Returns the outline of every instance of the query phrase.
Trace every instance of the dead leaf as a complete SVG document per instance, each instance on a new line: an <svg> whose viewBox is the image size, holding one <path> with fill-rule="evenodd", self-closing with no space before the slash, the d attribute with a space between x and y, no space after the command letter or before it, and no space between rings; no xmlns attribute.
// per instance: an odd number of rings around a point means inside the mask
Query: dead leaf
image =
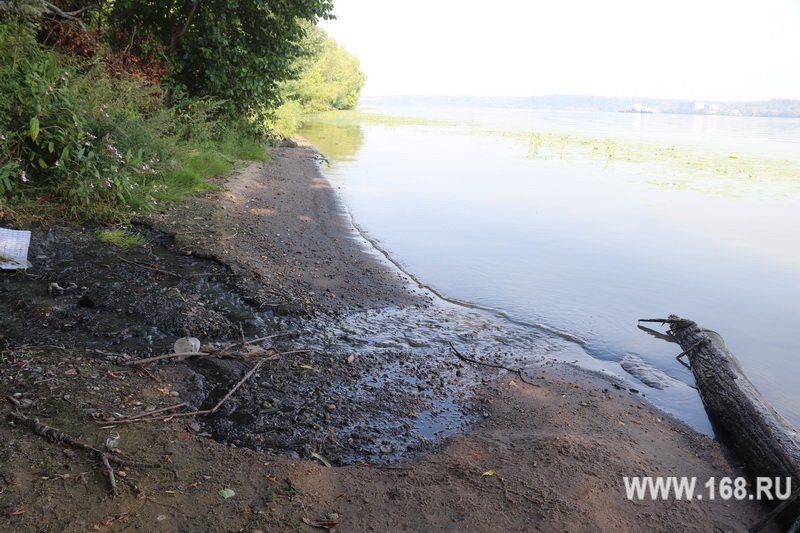
<svg viewBox="0 0 800 533"><path fill-rule="evenodd" d="M483 473L482 473L481 477L492 476L496 474L496 471L492 469L486 471Z"/></svg>
<svg viewBox="0 0 800 533"><path fill-rule="evenodd" d="M307 518L303 517L302 520L303 522L312 527L329 530L335 528L339 524L339 520L332 520L326 519L313 521Z"/></svg>

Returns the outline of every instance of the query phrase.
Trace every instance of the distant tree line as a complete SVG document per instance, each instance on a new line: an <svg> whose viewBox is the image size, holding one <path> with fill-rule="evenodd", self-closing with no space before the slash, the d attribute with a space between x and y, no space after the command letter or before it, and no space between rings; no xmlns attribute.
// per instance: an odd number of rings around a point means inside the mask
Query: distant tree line
<svg viewBox="0 0 800 533"><path fill-rule="evenodd" d="M558 95L527 97L442 96L429 96L403 95L371 98L368 103L392 105L418 105L469 106L505 108L567 110L614 112L624 110L637 103L656 109L663 113L686 114L727 114L749 116L800 118L800 100L782 99L774 99L763 101L710 101L696 102L691 100L666 99L642 97L614 97L579 95ZM696 103L705 104L699 109L695 108Z"/></svg>

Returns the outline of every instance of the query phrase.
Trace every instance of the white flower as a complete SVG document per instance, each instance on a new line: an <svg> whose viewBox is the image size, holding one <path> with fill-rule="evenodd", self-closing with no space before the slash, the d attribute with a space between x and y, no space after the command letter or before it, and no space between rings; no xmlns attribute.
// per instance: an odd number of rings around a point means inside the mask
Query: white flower
<svg viewBox="0 0 800 533"><path fill-rule="evenodd" d="M23 170L20 176L20 180L24 183L28 182L28 179L25 171Z"/></svg>

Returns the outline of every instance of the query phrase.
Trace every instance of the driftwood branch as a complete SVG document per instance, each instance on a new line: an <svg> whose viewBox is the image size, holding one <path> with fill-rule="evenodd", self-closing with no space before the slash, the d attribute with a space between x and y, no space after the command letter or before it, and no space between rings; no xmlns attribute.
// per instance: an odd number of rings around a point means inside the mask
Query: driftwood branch
<svg viewBox="0 0 800 533"><path fill-rule="evenodd" d="M243 354L239 352L227 351L215 352L217 353L197 352L185 352L165 354L126 362L123 365L130 366L134 366L143 365L161 360L172 359L185 359L191 357L216 357L221 358L239 355L253 355L251 354ZM309 349L299 349L297 350L285 351L274 354L275 356L290 355L300 353L308 353L313 351ZM244 344L250 344L257 341L250 341Z"/></svg>
<svg viewBox="0 0 800 533"><path fill-rule="evenodd" d="M750 533L758 533L763 530L770 521L779 515L788 507L800 498L800 489L797 489L792 496L773 509L770 513L757 523L752 526L748 531ZM799 522L795 522L796 525Z"/></svg>
<svg viewBox="0 0 800 533"><path fill-rule="evenodd" d="M100 455L101 461L106 470L109 479L109 483L112 491L112 493L115 497L119 495L119 491L116 482L114 471L109 462L108 455L104 453Z"/></svg>
<svg viewBox="0 0 800 533"><path fill-rule="evenodd" d="M464 361L476 365L505 370L515 374L519 377L520 380L527 384L534 386L539 386L539 385L528 380L524 376L522 370L509 367L499 364L485 362L470 358L460 353L451 342L448 342L454 355Z"/></svg>
<svg viewBox="0 0 800 533"><path fill-rule="evenodd" d="M796 437L796 430L766 400L747 377L737 359L726 347L723 339L715 332L702 328L690 320L672 315L666 319L650 319L642 321L669 324L668 334L676 338L683 351L679 356L687 358L705 408L719 436L729 443L753 477L790 478L792 487L800 486L800 442ZM796 497L776 508L777 512L785 522L797 516L800 509Z"/></svg>
<svg viewBox="0 0 800 533"><path fill-rule="evenodd" d="M88 452L99 460L107 472L112 492L116 497L119 493L111 463L122 466L131 467L135 466L152 468L158 465L128 461L113 455L109 455L105 451L83 443L77 440L61 430L41 423L38 419L32 419L20 414L14 413L7 414L9 420L20 426L26 427L36 434L43 437L56 444L64 445Z"/></svg>

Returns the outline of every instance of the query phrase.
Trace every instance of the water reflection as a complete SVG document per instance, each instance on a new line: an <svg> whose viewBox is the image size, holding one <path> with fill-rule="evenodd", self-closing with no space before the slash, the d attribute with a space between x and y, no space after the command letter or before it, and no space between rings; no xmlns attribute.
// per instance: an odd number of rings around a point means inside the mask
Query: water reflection
<svg viewBox="0 0 800 533"><path fill-rule="evenodd" d="M313 116L308 117L306 124L314 124L301 127L300 132L302 136L313 130L313 142L329 160L346 161L354 159L364 142L364 135L360 124L346 124L338 123L334 120L323 121L324 115L319 115L315 123Z"/></svg>

